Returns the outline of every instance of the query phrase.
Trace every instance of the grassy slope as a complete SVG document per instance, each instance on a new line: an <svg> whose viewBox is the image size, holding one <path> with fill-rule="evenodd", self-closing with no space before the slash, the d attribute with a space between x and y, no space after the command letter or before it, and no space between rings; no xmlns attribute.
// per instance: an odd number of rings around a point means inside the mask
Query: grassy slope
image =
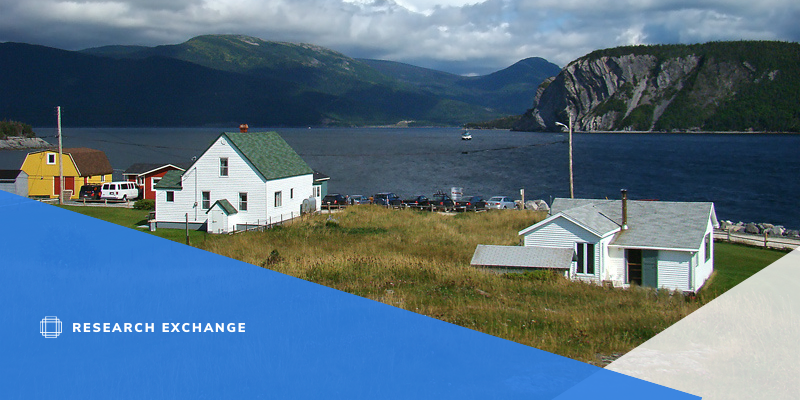
<svg viewBox="0 0 800 400"><path fill-rule="evenodd" d="M785 253L718 243L715 252L717 268L712 282L698 301L686 301L683 296L649 290L614 290L540 274L502 275L470 267L469 262L477 244L513 245L518 243L517 231L543 218L542 213L509 211L464 214L453 216L411 211L392 211L370 206L359 206L337 214L314 216L285 227L231 236L192 232L192 243L207 250L476 330L586 362L598 362L598 355L627 352L695 310L704 303L781 257ZM131 227L143 224L144 211L87 207L69 207L75 211ZM154 234L180 242L184 241L184 231L161 229Z"/></svg>

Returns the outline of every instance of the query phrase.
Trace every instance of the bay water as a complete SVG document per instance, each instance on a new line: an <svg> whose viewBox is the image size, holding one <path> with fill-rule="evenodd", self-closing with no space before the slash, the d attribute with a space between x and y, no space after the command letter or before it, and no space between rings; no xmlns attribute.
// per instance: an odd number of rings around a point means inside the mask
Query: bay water
<svg viewBox="0 0 800 400"><path fill-rule="evenodd" d="M329 193L371 195L380 192L394 192L403 197L447 191L452 187L462 187L464 194L485 196L505 195L518 200L524 187L526 200L542 199L550 203L553 197L569 197L568 134L516 132L496 130L472 131L472 141L460 140L461 130L453 128L340 128L316 129L252 128L251 131L272 130L279 132L313 169L330 176ZM573 138L575 197L619 199L621 189L627 189L631 199L655 199L667 201L714 201L719 220L774 223L795 229L800 228L800 211L797 200L800 195L800 135L782 134L680 134L576 133ZM87 147L104 150L115 170L115 179L133 163L190 163L193 157L199 157L222 130L218 128L64 128L63 134L64 147ZM0 169L18 169L27 151L1 151ZM55 144L55 128L37 128L37 136Z"/></svg>

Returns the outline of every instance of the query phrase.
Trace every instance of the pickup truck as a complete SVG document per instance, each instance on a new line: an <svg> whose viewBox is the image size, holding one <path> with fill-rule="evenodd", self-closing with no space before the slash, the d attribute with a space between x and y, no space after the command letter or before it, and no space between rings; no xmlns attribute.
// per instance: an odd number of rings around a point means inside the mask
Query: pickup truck
<svg viewBox="0 0 800 400"><path fill-rule="evenodd" d="M446 211L455 210L455 202L445 193L440 192L433 195L433 197L430 202L434 209L438 211Z"/></svg>
<svg viewBox="0 0 800 400"><path fill-rule="evenodd" d="M407 199L402 201L403 207L406 208L425 208L430 205L430 201L425 195L419 195L411 199Z"/></svg>

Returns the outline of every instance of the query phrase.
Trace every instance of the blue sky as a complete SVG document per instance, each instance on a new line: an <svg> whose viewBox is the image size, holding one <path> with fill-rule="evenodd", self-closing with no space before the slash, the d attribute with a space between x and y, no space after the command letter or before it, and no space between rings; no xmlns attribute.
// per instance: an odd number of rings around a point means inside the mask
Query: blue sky
<svg viewBox="0 0 800 400"><path fill-rule="evenodd" d="M222 33L246 34L268 40L312 43L342 52L349 56L392 60L462 74L483 74L499 70L527 57L542 57L561 66L596 49L635 44L695 43L725 40L765 40L800 41L800 3L796 0L701 0L697 1L619 0L338 0L0 0L0 40L32 43L72 50L112 44L143 45L176 44L201 34Z"/></svg>

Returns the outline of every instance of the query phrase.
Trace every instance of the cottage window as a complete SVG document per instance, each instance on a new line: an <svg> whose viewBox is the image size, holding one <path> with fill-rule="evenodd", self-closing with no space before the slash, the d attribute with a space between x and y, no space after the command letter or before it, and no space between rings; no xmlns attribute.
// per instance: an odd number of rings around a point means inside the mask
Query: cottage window
<svg viewBox="0 0 800 400"><path fill-rule="evenodd" d="M294 197L294 190L292 187L290 190L290 199L293 199Z"/></svg>
<svg viewBox="0 0 800 400"><path fill-rule="evenodd" d="M151 179L151 189L155 187L162 178L160 177L155 177Z"/></svg>
<svg viewBox="0 0 800 400"><path fill-rule="evenodd" d="M228 176L228 158L220 158L220 176Z"/></svg>
<svg viewBox="0 0 800 400"><path fill-rule="evenodd" d="M239 211L247 211L248 207L248 194L246 193L239 193Z"/></svg>
<svg viewBox="0 0 800 400"><path fill-rule="evenodd" d="M47 163L48 165L52 165L56 164L56 154L54 153L47 153Z"/></svg>
<svg viewBox="0 0 800 400"><path fill-rule="evenodd" d="M595 244L591 243L576 243L576 254L577 258L576 267L576 272L579 274L586 274L593 275L595 272Z"/></svg>
<svg viewBox="0 0 800 400"><path fill-rule="evenodd" d="M278 191L274 193L274 207L281 207L282 205L282 192L280 191Z"/></svg>
<svg viewBox="0 0 800 400"><path fill-rule="evenodd" d="M211 198L210 193L209 191L206 191L202 192L202 209L209 209L211 205Z"/></svg>
<svg viewBox="0 0 800 400"><path fill-rule="evenodd" d="M166 194L166 202L174 202L174 191L167 191Z"/></svg>
<svg viewBox="0 0 800 400"><path fill-rule="evenodd" d="M707 234L704 239L705 245L704 258L704 262L708 262L711 258L711 245L712 247L711 240L711 235Z"/></svg>

